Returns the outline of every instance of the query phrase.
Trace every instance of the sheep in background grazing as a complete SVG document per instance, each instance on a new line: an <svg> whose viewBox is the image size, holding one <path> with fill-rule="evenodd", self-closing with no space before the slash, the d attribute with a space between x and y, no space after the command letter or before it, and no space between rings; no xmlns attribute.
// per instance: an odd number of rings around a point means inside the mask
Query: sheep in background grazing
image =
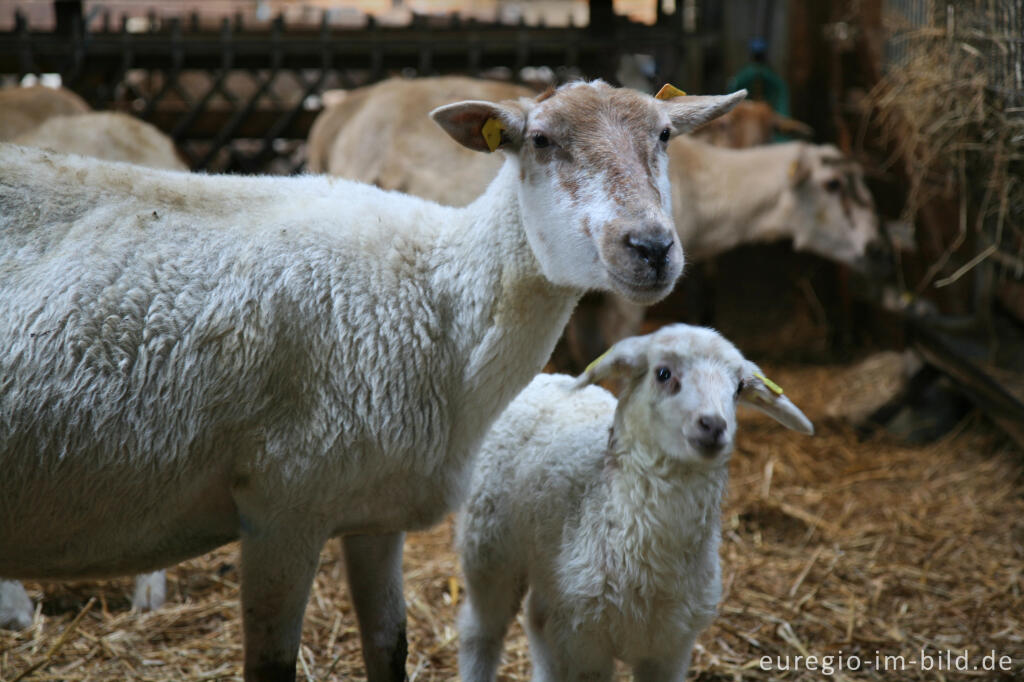
<svg viewBox="0 0 1024 682"><path fill-rule="evenodd" d="M52 88L40 85L28 87L15 87L0 89L0 141L8 141L36 127L51 117L61 115L74 115L88 112L92 109L82 98L72 91L62 88Z"/></svg>
<svg viewBox="0 0 1024 682"><path fill-rule="evenodd" d="M106 111L51 117L38 126L14 139L15 144L42 148L63 153L73 153L113 161L122 161L152 168L184 171L189 169L178 155L171 138L151 124L123 113Z"/></svg>
<svg viewBox="0 0 1024 682"><path fill-rule="evenodd" d="M404 680L406 645L400 554L404 531L431 526L461 503L481 438L495 418L544 365L583 290L611 290L645 304L668 294L682 269L683 254L672 226L666 152L668 139L724 112L746 95L658 99L598 82L566 85L542 101L460 102L433 111L433 117L454 140L476 151L504 150L507 161L484 195L460 210L337 178L211 176L160 171L0 144L0 471L0 577L61 579L154 570L239 539L246 680L294 680L303 614L322 546L329 537L341 536L369 680Z"/></svg>
<svg viewBox="0 0 1024 682"><path fill-rule="evenodd" d="M728 484L728 460L734 444L736 403L754 406L793 430L809 434L814 430L806 417L731 344L711 329L672 324L650 335L622 340L577 379L564 375L539 375L509 406L492 427L482 445L466 505L459 518L458 542L467 583L467 601L460 614L460 674L466 682L494 681L506 630L526 594L526 623L535 680L611 680L615 658L632 666L637 681L685 680L694 641L714 618L721 593L719 560L720 502ZM625 383L618 401L594 383L611 379Z"/></svg>
<svg viewBox="0 0 1024 682"><path fill-rule="evenodd" d="M65 153L74 153L108 160L129 162L148 167L172 170L188 170L177 154L170 138L150 124L118 112L88 112L79 114L54 116L15 139L15 143ZM31 625L34 612L31 601L21 584L16 581L0 581L0 628L22 629ZM160 607L166 600L166 575L164 570L136 576L132 596L132 607L140 610L152 610Z"/></svg>

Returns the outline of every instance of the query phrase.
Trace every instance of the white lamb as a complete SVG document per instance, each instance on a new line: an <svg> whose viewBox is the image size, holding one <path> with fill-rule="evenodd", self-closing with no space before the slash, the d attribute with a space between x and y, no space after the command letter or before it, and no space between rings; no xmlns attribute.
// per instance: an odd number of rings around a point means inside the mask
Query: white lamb
<svg viewBox="0 0 1024 682"><path fill-rule="evenodd" d="M482 446L466 506L459 519L459 542L469 597L460 614L460 673L466 682L494 680L506 629L527 593L527 627L535 680L610 680L616 659L630 665L639 681L684 680L695 638L713 620L721 594L719 560L720 502L728 483L728 463L735 435L737 402L759 408L789 428L810 435L814 427L797 408L725 339L709 328L671 325L649 335L622 340L577 379L564 375L539 375L499 417ZM591 383L618 378L625 385L618 401L609 393Z"/></svg>
<svg viewBox="0 0 1024 682"><path fill-rule="evenodd" d="M504 149L507 162L482 197L459 209L335 178L193 176L0 144L0 471L0 577L56 579L150 571L239 539L247 680L293 680L305 606L322 545L331 536L343 536L348 574L370 680L404 680L405 618L401 584L402 532L434 524L462 501L478 446L491 422L542 367L580 295L589 287L615 291L640 302L653 302L669 292L682 268L682 251L672 226L665 150L668 138L723 113L745 94L661 100L597 82L569 84L544 101L460 102L433 111L434 118L457 142L480 151Z"/></svg>

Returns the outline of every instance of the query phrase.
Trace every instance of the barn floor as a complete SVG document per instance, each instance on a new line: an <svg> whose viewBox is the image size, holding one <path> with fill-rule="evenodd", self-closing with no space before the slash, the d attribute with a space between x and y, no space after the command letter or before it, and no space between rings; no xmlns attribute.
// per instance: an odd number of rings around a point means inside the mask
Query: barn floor
<svg viewBox="0 0 1024 682"><path fill-rule="evenodd" d="M850 428L825 417L825 405L844 388L842 366L766 366L818 426L815 438L801 437L754 413L745 413L731 467L732 487L724 513L722 554L724 593L720 617L697 645L693 668L698 679L945 679L966 663L969 675L984 679L1024 679L1024 456L980 415L970 414L947 438L927 447L908 447L881 436L859 443ZM0 632L0 680L195 680L240 679L242 658L236 549L229 547L169 570L169 603L156 613L138 614L129 611L130 580L67 584L27 585L41 607L33 627L19 633ZM405 571L410 640L409 674L412 680L448 680L456 677L455 605L461 598L458 563L451 550L452 524L409 538ZM327 546L307 612L298 675L299 680L362 679L359 641L335 543ZM503 680L529 679L528 651L518 624L507 639ZM1003 663L1004 672L982 670L985 665Z"/></svg>

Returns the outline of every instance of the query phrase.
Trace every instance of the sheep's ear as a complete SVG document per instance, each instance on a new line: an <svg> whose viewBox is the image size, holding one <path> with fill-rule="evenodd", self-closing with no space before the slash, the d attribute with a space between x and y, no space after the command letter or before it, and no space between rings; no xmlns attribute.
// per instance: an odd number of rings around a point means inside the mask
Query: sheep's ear
<svg viewBox="0 0 1024 682"><path fill-rule="evenodd" d="M800 144L800 148L797 157L791 162L788 170L788 174L791 186L798 187L809 179L811 175L811 163L804 146Z"/></svg>
<svg viewBox="0 0 1024 682"><path fill-rule="evenodd" d="M492 152L500 148L518 149L522 141L526 115L521 105L513 101L497 103L482 101L462 101L436 108L430 114L431 118L447 132L451 137L464 146L475 151Z"/></svg>
<svg viewBox="0 0 1024 682"><path fill-rule="evenodd" d="M676 134L688 132L703 124L728 112L747 96L746 90L740 90L728 95L704 96L689 96L685 95L667 96L660 96L661 104L667 111L671 120Z"/></svg>
<svg viewBox="0 0 1024 682"><path fill-rule="evenodd" d="M630 337L615 344L610 349L593 361L577 379L576 386L578 388L608 380L620 380L645 372L647 368L647 346L646 337Z"/></svg>
<svg viewBox="0 0 1024 682"><path fill-rule="evenodd" d="M783 393L783 389L766 377L757 366L752 363L747 363L739 399L740 403L750 406L768 415L786 427L795 431L809 435L814 433L814 426L808 419Z"/></svg>

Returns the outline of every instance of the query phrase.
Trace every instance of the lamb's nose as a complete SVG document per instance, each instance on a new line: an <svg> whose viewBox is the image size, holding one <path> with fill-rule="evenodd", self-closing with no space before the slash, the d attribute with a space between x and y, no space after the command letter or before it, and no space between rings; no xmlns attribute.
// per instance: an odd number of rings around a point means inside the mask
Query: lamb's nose
<svg viewBox="0 0 1024 682"><path fill-rule="evenodd" d="M722 437L726 429L726 422L721 416L715 415L702 415L697 419L698 433L697 439L701 446L709 449L721 447L722 443Z"/></svg>
<svg viewBox="0 0 1024 682"><path fill-rule="evenodd" d="M637 253L637 255L657 271L661 271L667 263L669 252L673 244L673 239L669 236L642 236L629 235L626 240L626 245Z"/></svg>

